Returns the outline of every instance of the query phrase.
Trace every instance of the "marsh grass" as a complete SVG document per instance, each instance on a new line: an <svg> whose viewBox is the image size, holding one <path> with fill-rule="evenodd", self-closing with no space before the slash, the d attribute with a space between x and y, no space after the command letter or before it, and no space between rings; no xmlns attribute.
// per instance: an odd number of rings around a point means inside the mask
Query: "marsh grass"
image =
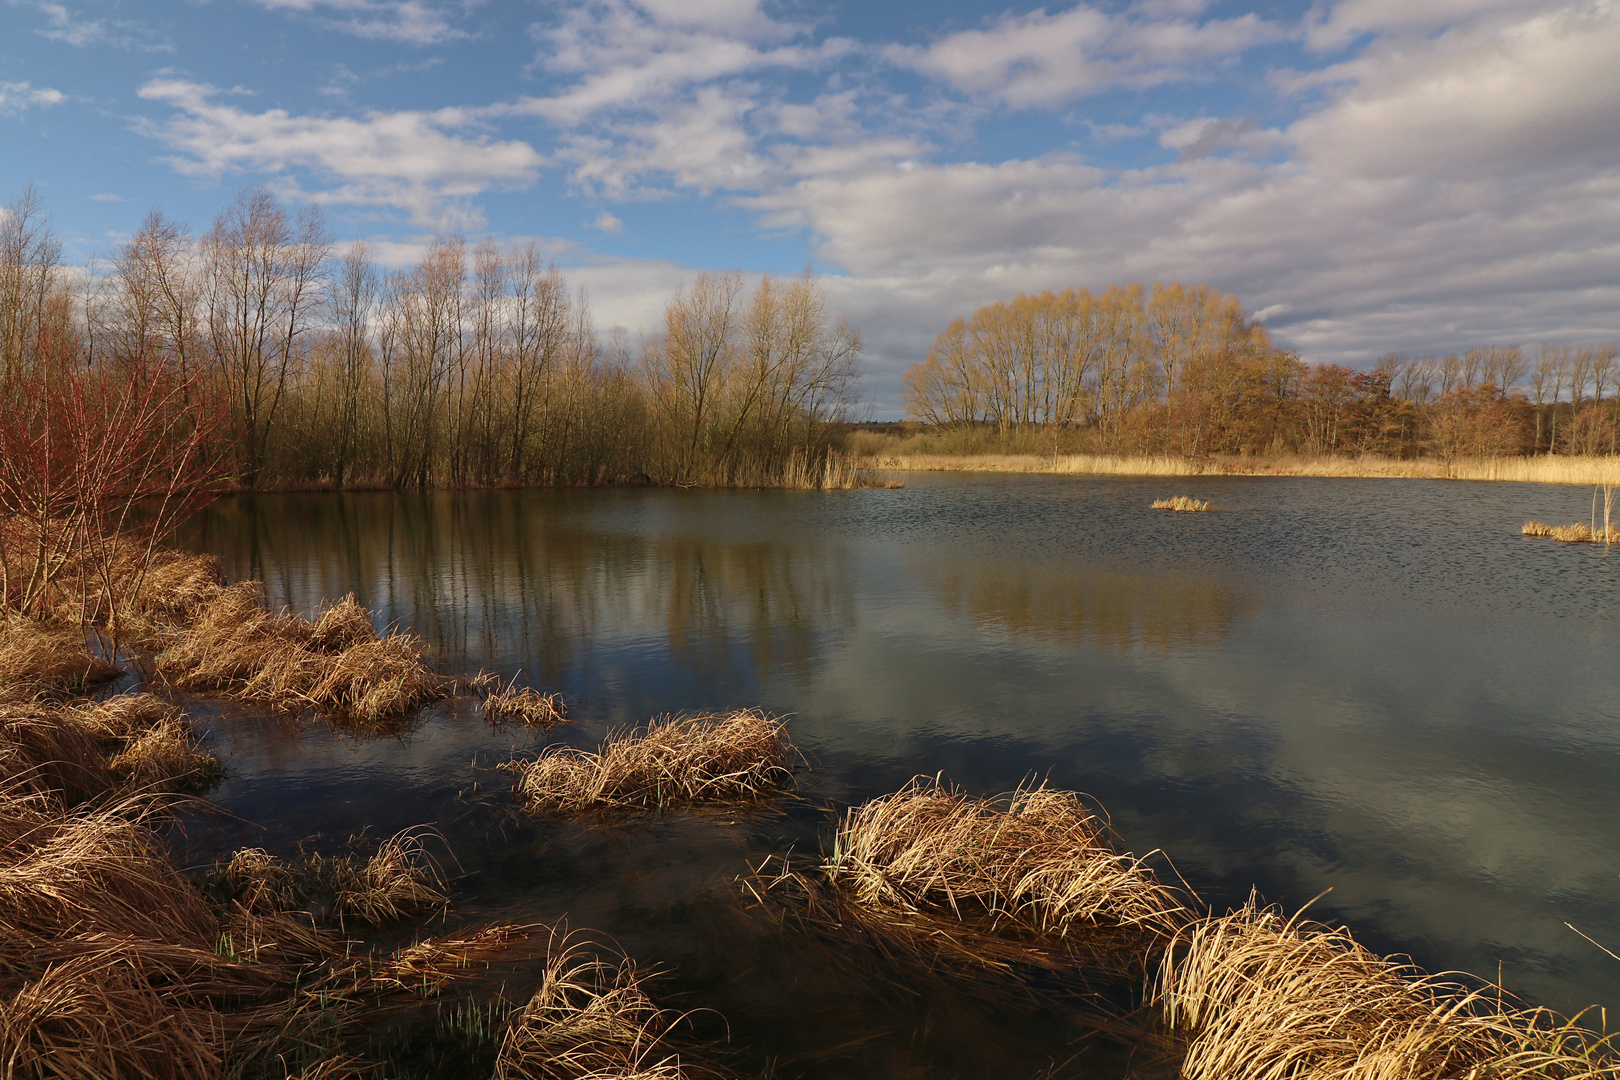
<svg viewBox="0 0 1620 1080"><path fill-rule="evenodd" d="M903 448L898 452L878 452L856 460L863 468L908 471L977 471L1132 476L1181 476L1204 475L1293 476L1363 478L1420 478L1576 484L1599 484L1620 482L1620 456L1539 455L1531 457L1465 458L1447 462L1433 458L1405 459L1375 457L1315 457L1291 455L1194 459L1160 455L953 453L920 452Z"/></svg>
<svg viewBox="0 0 1620 1080"><path fill-rule="evenodd" d="M1157 986L1168 1025L1187 1040L1181 1075L1185 1080L1256 1080L1303 1076L1366 1080L1401 1077L1535 1078L1611 1078L1619 1074L1609 1042L1541 1009L1520 1009L1493 987L1474 989L1422 974L1401 961L1375 955L1354 941L1346 931L1282 915L1251 903L1233 913L1187 924L1165 954Z"/></svg>
<svg viewBox="0 0 1620 1080"><path fill-rule="evenodd" d="M530 810L564 812L619 808L657 808L673 804L754 800L792 785L799 755L788 738L785 722L753 709L726 714L666 718L609 739L594 753L567 747L551 747L532 761L513 760L502 767L516 774L518 794Z"/></svg>
<svg viewBox="0 0 1620 1080"><path fill-rule="evenodd" d="M399 719L419 706L447 695L451 681L434 675L422 661L423 641L398 631L379 637L368 614L349 597L322 610L313 622L289 613L272 613L264 607L260 585L249 581L227 587L201 609L192 624L173 636L157 658L156 674L181 690L216 693L289 711L313 710L352 723L377 727Z"/></svg>
<svg viewBox="0 0 1620 1080"><path fill-rule="evenodd" d="M123 673L117 667L91 654L86 647L85 632L79 629L53 627L19 616L0 613L0 691L8 688L15 694L30 696L38 694L65 695L82 692L116 678Z"/></svg>
<svg viewBox="0 0 1620 1080"><path fill-rule="evenodd" d="M442 836L429 827L417 827L403 831L383 841L369 858L303 852L297 860L282 860L259 848L240 849L225 863L215 867L206 878L206 888L219 903L237 904L252 912L306 910L318 921L328 918L376 926L443 912L449 905L447 875L440 859L433 854L430 846L443 846Z"/></svg>
<svg viewBox="0 0 1620 1080"><path fill-rule="evenodd" d="M1611 528L1606 534L1601 530L1596 532L1586 523L1576 523L1560 526L1549 526L1538 521L1527 521L1521 528L1521 535L1536 537L1546 537L1564 543L1583 543L1620 544L1620 528Z"/></svg>
<svg viewBox="0 0 1620 1080"><path fill-rule="evenodd" d="M1213 510L1212 505L1207 501L1202 501L1186 496L1178 496L1172 498L1155 500L1151 505L1151 509L1164 509L1182 512L1201 512Z"/></svg>
<svg viewBox="0 0 1620 1080"><path fill-rule="evenodd" d="M609 962L588 951L582 943L563 936L553 940L539 986L524 1008L512 1014L498 1057L493 1080L580 1080L611 1077L653 1077L677 1080L688 1075L678 1054L667 1044L668 1033L679 1017L657 1007L643 989L644 978L631 961Z"/></svg>
<svg viewBox="0 0 1620 1080"><path fill-rule="evenodd" d="M558 723L567 721L566 708L561 694L548 694L530 687L519 687L516 676L508 683L502 685L497 678L484 694L481 705L482 713L486 721L498 727L514 725L534 730L548 731Z"/></svg>
<svg viewBox="0 0 1620 1080"><path fill-rule="evenodd" d="M1173 934L1189 915L1177 893L1161 883L1142 857L1117 854L1109 843L1106 827L1082 805L1077 795L1040 786L1021 788L1000 801L973 797L931 778L918 777L900 791L851 809L838 826L833 853L824 866L827 878L858 902L904 910L928 910L986 917L993 926L1004 922L1036 933L1065 935L1084 927L1134 927L1159 935Z"/></svg>

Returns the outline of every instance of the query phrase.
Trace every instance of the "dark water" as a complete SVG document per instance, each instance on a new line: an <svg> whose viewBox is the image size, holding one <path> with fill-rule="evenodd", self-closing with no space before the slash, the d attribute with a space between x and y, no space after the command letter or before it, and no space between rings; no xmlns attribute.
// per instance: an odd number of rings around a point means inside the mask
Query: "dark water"
<svg viewBox="0 0 1620 1080"><path fill-rule="evenodd" d="M1291 910L1318 896L1315 917L1346 922L1374 949L1409 953L1425 968L1473 971L1558 1010L1620 1005L1620 965L1565 926L1566 921L1620 952L1620 604L1620 552L1519 537L1522 520L1584 521L1591 493L1568 487L1453 482L1226 478L1189 480L917 475L904 490L827 493L640 491L242 497L217 505L201 524L197 545L221 556L231 576L263 578L273 602L307 611L346 592L430 640L444 670L493 669L566 694L575 720L551 737L584 745L656 714L756 705L793 716L792 735L815 763L799 799L748 818L677 813L656 822L569 823L514 814L500 762L547 740L489 731L464 703L431 708L407 738L368 741L235 708L221 708L212 736L231 773L215 797L229 814L192 833L199 855L251 842L284 851L312 833L335 838L437 822L466 873L456 884L461 916L557 918L610 935L642 963L661 965L677 1005L719 1009L745 1066L793 1076L1026 1076L1075 1054L1073 1025L1047 1011L1008 1012L938 990L915 995L873 972L843 968L739 907L732 879L765 852L817 853L836 808L940 771L975 792L1001 792L1034 775L1094 796L1131 850L1163 849L1206 901L1230 906L1251 890ZM1214 500L1220 514L1149 511L1151 499L1177 492ZM1085 1069L1119 1074L1104 1051Z"/></svg>

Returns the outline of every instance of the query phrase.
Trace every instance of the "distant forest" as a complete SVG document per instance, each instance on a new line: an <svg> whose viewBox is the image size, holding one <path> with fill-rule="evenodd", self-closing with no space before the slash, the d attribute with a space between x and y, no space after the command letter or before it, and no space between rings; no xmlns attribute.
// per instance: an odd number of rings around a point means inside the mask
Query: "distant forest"
<svg viewBox="0 0 1620 1080"><path fill-rule="evenodd" d="M650 483L818 486L855 396L860 337L827 314L824 292L814 278L762 279L750 290L738 274L702 274L670 300L661 331L637 347L601 345L586 301L532 243L514 249L442 236L429 243L416 264L396 271L380 269L360 242L339 254L318 207L291 213L262 188L244 190L200 236L154 210L105 265L66 267L38 196L30 188L0 212L0 389L9 418L0 422L0 437L43 454L47 434L119 397L161 401L189 415L232 451L237 481L255 487Z"/></svg>
<svg viewBox="0 0 1620 1080"><path fill-rule="evenodd" d="M1264 327L1247 319L1237 297L1200 285L1129 284L1096 295L1077 289L1017 297L980 308L968 319L958 319L939 335L926 358L905 372L908 413L915 420L962 435L989 428L999 437L967 440L981 450L1028 442L1032 428L1055 432L1068 449L1189 456L1278 454L1491 457L1537 453L1614 454L1620 441L1615 344L1542 345L1531 355L1518 345L1482 347L1438 357L1383 356L1366 372L1330 364L1309 364L1273 344Z"/></svg>
<svg viewBox="0 0 1620 1080"><path fill-rule="evenodd" d="M859 334L829 313L823 288L810 276L745 283L739 274L702 274L670 300L659 331L636 342L600 340L586 298L532 243L514 248L441 235L404 269L379 268L362 242L339 250L317 206L291 211L263 188L246 189L199 234L155 210L104 260L71 267L32 188L0 210L0 450L28 482L53 485L136 429L147 444L166 443L170 461L253 488L649 484L819 486L854 482L845 450L858 388ZM954 321L904 379L912 419L989 451L1044 438L1053 448L1192 456L1290 453L1459 458L1542 453L1614 454L1619 440L1614 345L1479 348L1446 357L1385 356L1368 371L1308 363L1275 345L1234 296L1200 285L1129 284L1096 295L1080 289L1019 296Z"/></svg>

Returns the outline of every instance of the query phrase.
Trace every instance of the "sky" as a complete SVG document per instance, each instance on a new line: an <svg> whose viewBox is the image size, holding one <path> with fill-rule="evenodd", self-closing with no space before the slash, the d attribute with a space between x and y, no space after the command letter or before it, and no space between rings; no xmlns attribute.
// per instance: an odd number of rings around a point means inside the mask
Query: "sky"
<svg viewBox="0 0 1620 1080"><path fill-rule="evenodd" d="M264 184L290 205L321 204L339 240L365 239L381 262L406 265L436 233L536 242L589 294L599 331L654 332L669 294L702 271L823 275L832 306L863 334L867 415L878 420L903 415L901 376L952 318L1019 292L1177 279L1226 289L1306 360L1366 366L1385 352L1440 353L1493 343L1583 342L1620 338L1620 0L1122 0L1040 6L948 0L530 0L0 0L0 202L35 184L72 261L108 256L153 206L201 232L245 185Z"/></svg>

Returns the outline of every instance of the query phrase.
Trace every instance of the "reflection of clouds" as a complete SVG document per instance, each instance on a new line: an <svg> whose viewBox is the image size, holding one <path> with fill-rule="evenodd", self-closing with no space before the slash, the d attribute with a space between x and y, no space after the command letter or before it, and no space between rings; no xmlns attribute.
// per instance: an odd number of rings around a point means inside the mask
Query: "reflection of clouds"
<svg viewBox="0 0 1620 1080"><path fill-rule="evenodd" d="M357 590L362 601L427 639L448 666L527 666L535 677L555 682L596 655L623 649L664 650L703 681L753 679L779 667L804 677L816 655L815 635L854 618L841 552L800 540L758 539L744 542L684 529L678 494L646 493L497 492L243 498L218 504L203 523L201 544L222 557L228 576L264 579L272 602L311 612L321 600Z"/></svg>
<svg viewBox="0 0 1620 1080"><path fill-rule="evenodd" d="M1162 654L1185 648L1218 643L1252 603L1249 594L1229 579L1188 572L1139 573L1089 570L1073 563L1036 563L1015 559L967 560L937 555L917 555L907 567L936 591L945 609L1013 633L1048 642L1082 644L1127 652L1142 646Z"/></svg>
<svg viewBox="0 0 1620 1080"><path fill-rule="evenodd" d="M1220 530L1128 531L1147 501L1139 484L964 482L938 494L923 480L900 493L853 493L836 501L784 493L572 492L267 497L219 504L206 542L236 575L266 577L273 601L306 608L350 589L441 647L446 665L491 663L590 699L590 724L637 722L662 708L758 705L796 714L794 733L824 768L805 780L812 795L860 800L940 768L979 791L1006 790L1033 773L1096 796L1133 849L1164 848L1195 886L1224 904L1258 884L1266 898L1294 908L1331 886L1315 913L1346 922L1374 947L1411 950L1425 966L1504 974L1510 988L1546 1005L1620 1004L1620 967L1563 927L1565 919L1613 947L1620 938L1620 790L1609 569L1585 553L1524 546L1511 530L1563 493L1476 485L1378 487L1331 481L1234 481L1223 485ZM409 746L356 749L344 768L431 772L488 747L474 720L449 717L424 724ZM231 758L276 774L261 790L298 780L298 762L251 758L249 734ZM582 726L558 736L592 743L601 729ZM449 802L463 780L437 779Z"/></svg>

